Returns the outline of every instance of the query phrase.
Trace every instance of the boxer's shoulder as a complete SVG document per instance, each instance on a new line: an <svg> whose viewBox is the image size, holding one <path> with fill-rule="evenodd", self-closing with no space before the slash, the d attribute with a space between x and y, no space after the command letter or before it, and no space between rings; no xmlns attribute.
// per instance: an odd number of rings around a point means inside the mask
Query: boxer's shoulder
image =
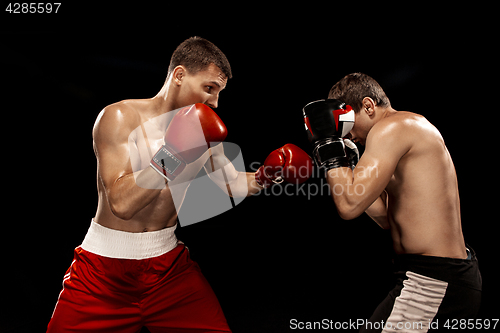
<svg viewBox="0 0 500 333"><path fill-rule="evenodd" d="M422 139L423 134L416 124L422 121L426 121L424 117L414 113L402 111L398 111L380 120L372 127L367 136L366 143L366 149L370 150L374 149L379 150L385 154L390 151L393 152L395 157L400 157L412 149L418 141Z"/></svg>
<svg viewBox="0 0 500 333"><path fill-rule="evenodd" d="M427 145L429 142L436 143L443 140L443 139L438 129L422 115L410 112L402 111L397 113L397 117L392 120L395 124L398 124L400 129L409 140L413 140L415 143Z"/></svg>
<svg viewBox="0 0 500 333"><path fill-rule="evenodd" d="M399 111L395 114L383 119L374 125L367 138L367 144L372 143L382 146L387 149L387 147L397 148L402 154L411 153L432 153L436 150L442 149L444 141L440 133L435 126L431 123L423 116L412 112Z"/></svg>
<svg viewBox="0 0 500 333"><path fill-rule="evenodd" d="M106 106L99 114L94 125L93 132L94 140L105 138L110 138L125 137L129 135L131 131L141 124L141 102L136 100L125 100Z"/></svg>
<svg viewBox="0 0 500 333"><path fill-rule="evenodd" d="M398 111L392 115L385 118L380 121L377 125L387 127L391 126L396 129L399 129L407 131L414 131L418 132L424 130L434 130L435 128L425 117L419 114L411 112L405 111Z"/></svg>
<svg viewBox="0 0 500 333"><path fill-rule="evenodd" d="M368 143L373 140L378 141L382 140L386 143L385 141L399 141L402 137L402 133L408 134L408 126L405 121L406 117L399 115L399 111L397 113L382 119L375 124L373 126L368 133L366 142Z"/></svg>
<svg viewBox="0 0 500 333"><path fill-rule="evenodd" d="M115 125L132 125L139 124L141 119L139 104L134 100L126 100L118 102L109 105L104 108L99 115L96 121L96 125L100 126L107 125L111 123Z"/></svg>
<svg viewBox="0 0 500 333"><path fill-rule="evenodd" d="M410 139L413 135L417 138L424 134L423 132L437 132L436 128L423 116L415 113L404 111L399 111L391 115L382 119L374 125L369 134L380 136L394 137L399 139L406 138Z"/></svg>

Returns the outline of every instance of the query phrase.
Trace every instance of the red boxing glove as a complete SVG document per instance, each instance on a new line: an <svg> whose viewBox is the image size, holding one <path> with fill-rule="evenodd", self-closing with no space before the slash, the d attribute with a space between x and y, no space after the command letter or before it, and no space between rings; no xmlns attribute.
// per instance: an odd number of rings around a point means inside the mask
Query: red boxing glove
<svg viewBox="0 0 500 333"><path fill-rule="evenodd" d="M210 146L208 142L219 142L224 140L227 135L227 130L224 124L217 114L209 107L204 104L199 103L182 108L173 118L166 131L164 139L165 143L157 152L153 157L150 163L152 167L169 181L171 181L182 172L186 165L196 160L206 152Z"/></svg>
<svg viewBox="0 0 500 333"><path fill-rule="evenodd" d="M271 152L261 167L256 171L255 178L259 186L268 187L275 183L280 183L284 180L291 183L301 184L310 178L313 168L312 160L308 154L298 147L292 144L287 144L282 147Z"/></svg>

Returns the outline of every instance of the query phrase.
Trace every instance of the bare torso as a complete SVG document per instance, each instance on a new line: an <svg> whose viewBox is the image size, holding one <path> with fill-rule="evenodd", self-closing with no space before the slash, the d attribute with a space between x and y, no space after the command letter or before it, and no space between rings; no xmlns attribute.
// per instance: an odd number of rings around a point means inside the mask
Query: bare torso
<svg viewBox="0 0 500 333"><path fill-rule="evenodd" d="M456 173L452 160L441 135L435 127L422 116L408 112L398 112L390 117L392 121L403 122L405 127L404 136L400 140L409 140L409 149L401 158L386 188L387 198L387 217L391 228L391 232L396 253L408 253L446 257L463 258L467 256L461 227L460 206Z"/></svg>
<svg viewBox="0 0 500 333"><path fill-rule="evenodd" d="M94 221L97 223L112 229L130 232L142 232L160 230L167 227L174 226L176 222L177 214L170 192L167 188L161 191L160 195L138 213L131 219L125 221L115 216L111 211L104 192L102 183L98 178L98 207Z"/></svg>
<svg viewBox="0 0 500 333"><path fill-rule="evenodd" d="M176 112L172 111L160 114L152 112L155 108L155 102L151 100L127 100L112 105L111 112L117 112L126 119L120 123L123 128L114 128L115 134L104 130L97 136L94 128L94 148L105 145L100 142L106 140L101 137L114 135L123 138L117 143L118 149L122 149L122 154L116 153L116 159L126 158L122 163L124 171L116 175L122 177L134 177L133 182L139 184L137 190L145 191L159 191L148 204L129 219L123 219L115 215L110 206L104 180L101 173L109 170L102 170L103 166L98 167L97 176L98 206L94 221L109 228L130 232L142 232L158 230L176 225L177 213L181 206L190 183L209 157L208 152L204 154L196 161L188 165L181 175L176 178L174 182L167 184L161 181L161 186L156 189L146 189L136 180L142 170L148 169L151 158L164 143L165 130ZM107 125L100 122L108 122L107 126L113 126L109 119L105 119L106 115L101 114L96 121L95 129L98 125L103 127ZM103 158L102 154L107 154L107 150L103 148L98 152L95 148L98 161ZM106 108L103 112L109 112ZM107 165L113 164L108 161Z"/></svg>

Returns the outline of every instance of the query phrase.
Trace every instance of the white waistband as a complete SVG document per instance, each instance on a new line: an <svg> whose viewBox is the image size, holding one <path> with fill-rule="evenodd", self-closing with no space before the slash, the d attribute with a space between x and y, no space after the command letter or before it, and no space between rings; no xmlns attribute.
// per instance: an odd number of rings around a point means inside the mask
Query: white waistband
<svg viewBox="0 0 500 333"><path fill-rule="evenodd" d="M124 259L145 259L159 256L170 251L176 247L178 243L176 236L174 232L177 225L157 231L138 233L125 232L108 228L97 223L92 219L90 227L81 246L82 249L95 254L106 257Z"/></svg>

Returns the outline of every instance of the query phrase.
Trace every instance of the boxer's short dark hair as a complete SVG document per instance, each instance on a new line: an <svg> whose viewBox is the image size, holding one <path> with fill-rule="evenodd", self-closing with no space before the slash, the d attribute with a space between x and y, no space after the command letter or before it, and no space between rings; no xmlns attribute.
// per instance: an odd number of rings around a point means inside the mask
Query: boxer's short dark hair
<svg viewBox="0 0 500 333"><path fill-rule="evenodd" d="M353 73L347 75L335 84L331 89L328 96L329 99L339 99L352 107L357 114L362 109L362 102L363 98L368 97L372 98L375 102L377 106L386 107L390 106L390 102L381 86L371 77L362 73Z"/></svg>
<svg viewBox="0 0 500 333"><path fill-rule="evenodd" d="M205 69L212 63L216 65L228 79L232 77L231 67L225 55L219 48L209 41L200 37L196 36L188 39L181 43L172 54L170 64L168 70L168 74L172 73L175 68L180 65L184 66L190 74L195 74L200 71Z"/></svg>

